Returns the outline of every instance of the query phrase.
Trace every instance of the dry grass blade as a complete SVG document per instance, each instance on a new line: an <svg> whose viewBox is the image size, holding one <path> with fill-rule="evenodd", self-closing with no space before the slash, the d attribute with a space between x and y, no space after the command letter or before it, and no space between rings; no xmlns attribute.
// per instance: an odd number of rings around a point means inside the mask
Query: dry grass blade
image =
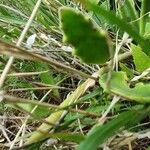
<svg viewBox="0 0 150 150"><path fill-rule="evenodd" d="M43 107L57 109L55 112L62 111L60 110L65 110L65 109L72 112L76 112L89 116L95 117L99 117L99 115L95 113L92 113L81 110L72 109L64 106L65 107L61 107L56 105L50 104L43 102L39 103L39 101L35 100L24 99L16 97L10 96L11 95L7 95L3 94L5 95L0 95L3 97L3 101L7 103L17 104L18 103L25 103L25 104L29 103L34 105L43 106Z"/></svg>
<svg viewBox="0 0 150 150"><path fill-rule="evenodd" d="M46 57L36 54L30 52L25 50L25 49L15 46L11 44L9 44L1 40L0 41L0 53L6 55L12 56L23 59L38 61L42 61L47 63L52 66L55 66L61 69L64 69L69 72L74 73L81 76L85 78L90 78L95 79L97 78L93 77L92 76L75 69L58 62L55 61Z"/></svg>

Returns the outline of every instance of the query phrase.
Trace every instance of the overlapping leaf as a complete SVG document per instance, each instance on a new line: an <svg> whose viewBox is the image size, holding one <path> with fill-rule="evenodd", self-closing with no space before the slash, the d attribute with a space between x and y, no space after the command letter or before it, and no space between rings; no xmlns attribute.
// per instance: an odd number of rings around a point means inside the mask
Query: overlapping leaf
<svg viewBox="0 0 150 150"><path fill-rule="evenodd" d="M107 74L103 75L100 80L100 84L105 91L108 92L121 96L129 100L132 100L141 103L150 103L150 84L145 84L138 82L140 83L136 84L134 88L130 88L128 83L128 79L125 72L113 72L112 75L111 79L110 84L111 85L107 86Z"/></svg>

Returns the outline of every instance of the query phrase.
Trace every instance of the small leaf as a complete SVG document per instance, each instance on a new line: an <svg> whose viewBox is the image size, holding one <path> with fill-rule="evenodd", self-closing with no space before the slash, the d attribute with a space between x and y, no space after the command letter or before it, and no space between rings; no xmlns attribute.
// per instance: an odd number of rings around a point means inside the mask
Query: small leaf
<svg viewBox="0 0 150 150"><path fill-rule="evenodd" d="M107 139L116 134L117 130L118 132L121 127L121 129L131 127L136 124L141 120L147 116L149 116L148 115L150 111L149 109L143 109L139 110L133 110L121 113L118 117L110 121L104 125L96 127L87 137L79 146L77 149L78 150L95 150L97 149L99 145L103 144Z"/></svg>
<svg viewBox="0 0 150 150"><path fill-rule="evenodd" d="M47 136L53 138L58 138L65 141L70 141L78 143L84 140L85 138L83 135L79 134L65 133L59 132L61 133L48 133Z"/></svg>
<svg viewBox="0 0 150 150"><path fill-rule="evenodd" d="M110 84L111 85L107 86L107 74L103 75L100 80L99 79L100 84L105 91L121 96L124 98L131 100L133 100L140 103L150 103L150 84L144 84L140 82L141 83L136 84L134 88L130 88L128 83L127 82L128 79L125 72L119 71L121 72L113 72L112 75L111 79ZM109 86L109 90L108 88Z"/></svg>
<svg viewBox="0 0 150 150"><path fill-rule="evenodd" d="M70 44L75 48L73 54L74 54L81 58L82 61L86 63L98 64L102 64L106 62L109 58L109 41L107 36L105 32L99 29L93 25L92 21L88 18L84 16L79 12L67 7L62 7L59 14L61 22L61 29L62 29L64 33L63 37L63 41Z"/></svg>
<svg viewBox="0 0 150 150"><path fill-rule="evenodd" d="M136 65L136 70L140 72L142 72L148 68L150 67L150 58L142 51L140 47L133 45L132 46L131 50L132 48L132 54L134 61L135 67Z"/></svg>
<svg viewBox="0 0 150 150"><path fill-rule="evenodd" d="M33 113L32 111L33 111L33 109L36 107L34 105L27 103L26 104L22 103L17 103L17 105L13 105L9 104L7 106L17 109L19 109L23 111L31 113L31 111L32 113L32 114L36 119L40 119L41 117L41 119L48 116L52 112L49 108L41 107L43 106L38 106L34 111Z"/></svg>
<svg viewBox="0 0 150 150"><path fill-rule="evenodd" d="M50 70L49 66L45 63L41 62L43 63L39 62L36 62L35 65L37 66L35 66L38 71L43 71L48 70L50 71L40 74L39 76L42 82L46 84L54 85L54 87L56 83L54 79L52 70ZM60 96L58 89L54 89L52 90L54 95L54 97L55 95L58 99Z"/></svg>
<svg viewBox="0 0 150 150"><path fill-rule="evenodd" d="M129 78L133 78L134 77L134 73L132 69L128 68L127 66L122 63L119 63L119 65L122 71L126 72L126 73Z"/></svg>

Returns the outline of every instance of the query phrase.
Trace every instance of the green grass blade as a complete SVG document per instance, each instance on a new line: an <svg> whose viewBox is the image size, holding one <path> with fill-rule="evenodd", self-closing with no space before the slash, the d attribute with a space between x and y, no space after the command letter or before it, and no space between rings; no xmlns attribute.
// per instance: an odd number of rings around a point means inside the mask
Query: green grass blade
<svg viewBox="0 0 150 150"><path fill-rule="evenodd" d="M118 9L120 14L122 18L123 19L127 21L128 22L133 22L131 23L132 27L136 30L135 31L139 32L139 26L138 15L135 8L135 2L132 0L127 0L123 2L120 2L118 3L119 7ZM120 4L121 3L123 4Z"/></svg>
<svg viewBox="0 0 150 150"><path fill-rule="evenodd" d="M50 71L40 74L39 76L42 82L43 83L51 85L55 85L56 83L56 81L54 79L52 70L50 70L49 66L45 63L41 62L43 63L39 62L36 62L35 65L36 69L40 71L41 71L45 70L43 71L48 70ZM53 89L52 92L53 90L53 95L57 98L61 97L60 96L58 89Z"/></svg>
<svg viewBox="0 0 150 150"><path fill-rule="evenodd" d="M95 150L97 149L99 145L103 144L106 140L115 134L116 134L117 130L118 132L120 128L127 128L132 126L136 124L142 119L146 117L149 113L150 111L150 107L149 109L133 110L126 112L124 112L121 114L116 118L110 121L106 124L102 126L100 126L96 128L87 136L86 140L85 140L81 143L77 149L78 150Z"/></svg>
<svg viewBox="0 0 150 150"><path fill-rule="evenodd" d="M27 21L25 20L20 19L18 18L14 18L10 16L8 16L0 15L0 21L3 22L14 25L14 24L19 25L25 25ZM38 26L34 23L33 22L31 26L33 26L37 27Z"/></svg>
<svg viewBox="0 0 150 150"><path fill-rule="evenodd" d="M133 45L131 46L132 54L135 66L137 71L142 72L150 67L150 58L142 51L140 47Z"/></svg>

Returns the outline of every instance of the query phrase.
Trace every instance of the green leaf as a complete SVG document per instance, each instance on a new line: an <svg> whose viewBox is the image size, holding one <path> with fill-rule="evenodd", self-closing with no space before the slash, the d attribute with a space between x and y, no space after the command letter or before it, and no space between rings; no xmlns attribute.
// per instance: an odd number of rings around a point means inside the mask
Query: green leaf
<svg viewBox="0 0 150 150"><path fill-rule="evenodd" d="M119 65L122 71L125 72L126 72L126 73L129 78L133 78L134 74L133 70L129 68L125 65L123 63L119 63Z"/></svg>
<svg viewBox="0 0 150 150"><path fill-rule="evenodd" d="M0 21L14 25L14 24L19 25L25 25L27 21L25 20L23 20L21 19L8 16L0 15ZM36 27L38 26L34 23L32 23L31 26L34 27L32 26Z"/></svg>
<svg viewBox="0 0 150 150"><path fill-rule="evenodd" d="M52 112L49 108L41 107L43 106L38 106L34 111L32 114L34 118L35 116L35 119L41 119L46 117L52 113ZM17 105L7 104L6 106L16 109L17 109L27 112L31 113L35 106L36 105L34 105L27 103L28 104L20 103L15 104Z"/></svg>
<svg viewBox="0 0 150 150"><path fill-rule="evenodd" d="M148 22L147 23L145 29L145 38L150 39L150 21Z"/></svg>
<svg viewBox="0 0 150 150"><path fill-rule="evenodd" d="M47 137L54 138L58 138L65 141L70 141L78 143L84 140L85 139L83 135L79 134L65 133L59 132L61 133L52 133L46 134L49 136Z"/></svg>
<svg viewBox="0 0 150 150"><path fill-rule="evenodd" d="M36 65L36 69L39 71L44 71L48 70L48 72L43 73L39 75L40 78L42 82L46 84L55 85L55 81L53 75L53 74L49 67L46 63L36 62L35 65ZM55 97L56 96L58 99L60 96L58 89L53 89L53 93Z"/></svg>
<svg viewBox="0 0 150 150"><path fill-rule="evenodd" d="M62 132L58 133L47 133L45 136L45 138L40 140L40 141L30 144L29 144L23 147L27 150L36 150L37 147L39 147L39 148L38 150L40 149L40 147L44 142L50 138L54 139L58 139L66 141L78 143L84 140L85 138L83 135L79 134L67 133Z"/></svg>
<svg viewBox="0 0 150 150"><path fill-rule="evenodd" d="M92 2L96 4L99 4L97 3L101 0L89 0Z"/></svg>
<svg viewBox="0 0 150 150"><path fill-rule="evenodd" d="M104 125L96 127L93 131L90 132L90 133L85 140L81 143L77 149L78 150L95 150L97 149L99 145L103 144L106 140L117 133L120 129L127 128L131 127L136 124L141 120L147 116L149 115L150 109L142 109L140 110L133 110L121 113L121 114L114 119L110 121Z"/></svg>
<svg viewBox="0 0 150 150"><path fill-rule="evenodd" d="M128 83L128 79L125 72L119 71L121 72L113 72L112 75L111 80L109 86L107 86L107 74L104 74L99 81L100 83L100 84L105 91L108 92L121 96L124 98L135 101L141 103L150 103L150 84L144 84L140 82L139 83L134 86L136 87L130 88Z"/></svg>
<svg viewBox="0 0 150 150"><path fill-rule="evenodd" d="M70 44L75 48L73 54L74 54L81 58L82 61L86 63L98 64L102 64L106 62L109 58L109 45L110 43L108 39L107 34L103 31L97 28L90 19L91 18L86 17L78 11L75 10L67 7L62 7L60 10L59 17L60 15L61 24L60 26L64 33L63 37L63 41Z"/></svg>
<svg viewBox="0 0 150 150"><path fill-rule="evenodd" d="M145 150L150 150L150 145L149 147Z"/></svg>
<svg viewBox="0 0 150 150"><path fill-rule="evenodd" d="M124 21L124 20L117 17L116 16L114 13L106 10L100 6L97 5L93 3L88 0L77 0L79 1L84 5L85 5L87 9L91 10L97 14L99 16L103 18L111 25L115 25L121 30L124 32L127 32L141 47L144 52L150 56L150 41L148 41L142 37L139 33L134 30L130 24L126 23L126 21Z"/></svg>
<svg viewBox="0 0 150 150"><path fill-rule="evenodd" d="M150 58L142 51L140 47L133 45L132 44L131 51L132 49L132 54L135 66L137 71L142 72L148 68L150 67Z"/></svg>

